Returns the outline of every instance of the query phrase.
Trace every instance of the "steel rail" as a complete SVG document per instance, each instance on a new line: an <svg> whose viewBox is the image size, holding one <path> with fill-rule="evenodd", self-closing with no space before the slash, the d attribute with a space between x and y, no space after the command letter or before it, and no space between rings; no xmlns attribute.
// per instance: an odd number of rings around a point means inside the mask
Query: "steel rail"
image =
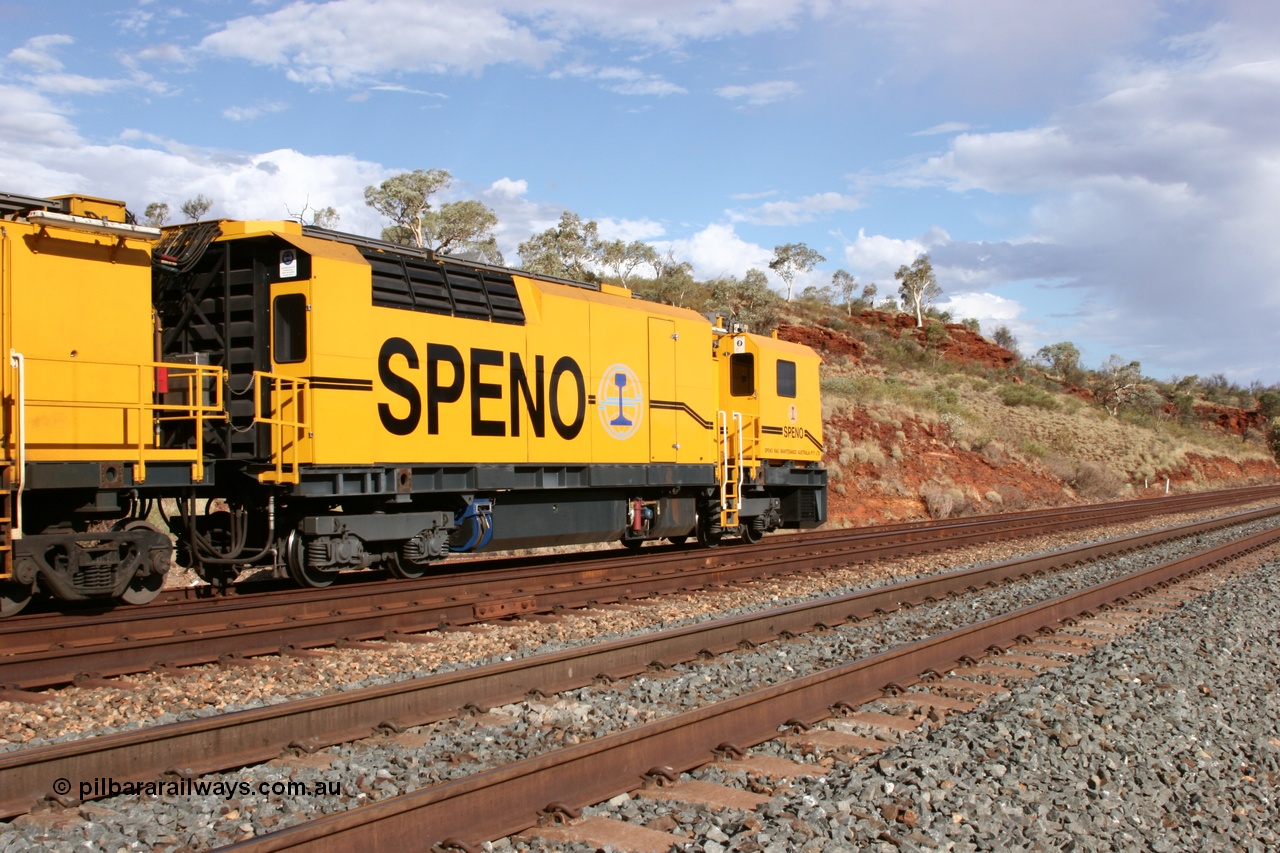
<svg viewBox="0 0 1280 853"><path fill-rule="evenodd" d="M136 622L121 627L113 642L86 643L76 638L76 625L55 630L56 643L27 641L25 650L18 636L0 637L11 653L0 656L0 685L33 688L75 682L78 678L120 676L167 666L188 666L332 645L342 641L401 639L412 634L517 614L540 613L697 589L824 566L837 560L852 563L988 542L1001 531L990 526L1004 520L997 516L909 534L896 532L883 537L870 530L819 539L815 547L799 548L809 540L769 540L751 547L666 553L659 557L617 558L498 577L488 573L440 578L410 586L373 584L367 598L321 602L313 600L286 606L284 611L251 603L221 615L217 624L178 622L174 616L158 620L158 631ZM1058 531L1097 524L1100 517L1114 523L1141 509L1108 508L1076 513L1053 511L1036 520L1020 520L1018 530L1040 522Z"/></svg>
<svg viewBox="0 0 1280 853"><path fill-rule="evenodd" d="M23 813L56 778L150 781L167 772L191 776L272 759L291 747L315 749L368 736L379 729L400 730L451 716L467 705L487 707L518 700L533 691L549 694L590 684L598 676L622 677L641 672L657 662L668 665L737 648L741 644L761 644L784 634L794 635L997 584L1211 530L1222 526L1280 514L1280 507L1118 538L1063 551L1050 552L921 578L835 597L522 659L188 721L0 754L0 817Z"/></svg>
<svg viewBox="0 0 1280 853"><path fill-rule="evenodd" d="M1280 541L1280 530L1271 530L1233 543L879 654L600 738L348 811L327 816L221 849L238 853L278 853L282 851L333 851L363 849L452 849L532 828L550 804L589 805L635 789L656 766L676 772L694 769L711 761L717 748L727 743L748 748L775 737L791 720L807 724L830 716L834 707L861 704L883 694L886 685L909 685L995 646L1005 647L1081 614L1120 601Z"/></svg>
<svg viewBox="0 0 1280 853"><path fill-rule="evenodd" d="M542 555L498 558L442 564L458 570L412 580L342 581L323 589L275 588L271 582L245 583L240 587L267 589L233 595L188 599L189 590L169 591L182 596L182 600L133 608L76 607L66 613L27 613L0 622L0 646L7 650L26 650L35 631L57 628L70 632L58 641L70 644L85 644L95 641L91 636L77 637L73 631L99 625L126 634L171 633L173 617L184 618L184 630L200 631L221 627L241 616L256 622L264 617L262 611L284 604L296 613L327 613L334 609L384 605L415 595L437 593L473 578L478 570L485 578L498 583L537 580L545 568L574 568L583 573L638 563L658 566L687 560L691 553L738 554L755 546L726 545L722 550L694 552L671 546L649 547L639 555L614 553L602 558L598 552L566 555ZM958 532L977 527L1038 530L1051 521L1090 517L1118 519L1235 505L1251 501L1280 498L1280 486L1267 486L1067 508L1053 508L941 521L921 521L854 529L826 530L772 536L764 541L770 546L790 547L804 543L878 541L903 535L915 538L944 540ZM475 594L490 594L488 586ZM76 621L68 626L68 615Z"/></svg>

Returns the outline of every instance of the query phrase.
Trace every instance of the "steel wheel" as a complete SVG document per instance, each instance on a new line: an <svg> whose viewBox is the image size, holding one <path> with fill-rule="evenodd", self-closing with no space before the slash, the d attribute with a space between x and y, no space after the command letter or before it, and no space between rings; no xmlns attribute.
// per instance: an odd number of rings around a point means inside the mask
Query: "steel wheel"
<svg viewBox="0 0 1280 853"><path fill-rule="evenodd" d="M723 536L723 529L719 523L719 509L713 509L706 515L699 514L697 526L697 540L703 547L717 547L720 543Z"/></svg>
<svg viewBox="0 0 1280 853"><path fill-rule="evenodd" d="M30 585L14 582L0 582L0 618L10 617L22 611L32 599L32 589Z"/></svg>
<svg viewBox="0 0 1280 853"><path fill-rule="evenodd" d="M311 568L306 565L303 550L302 538L297 531L291 531L288 535L285 546L287 567L291 578L300 586L314 588L323 588L332 584L336 577L336 572L327 572Z"/></svg>
<svg viewBox="0 0 1280 853"><path fill-rule="evenodd" d="M121 596L121 600L131 605L143 605L149 603L158 596L164 585L164 575L153 572L145 575L136 575Z"/></svg>
<svg viewBox="0 0 1280 853"><path fill-rule="evenodd" d="M121 600L131 605L144 605L155 599L163 589L165 577L171 563L172 547L166 548L149 548L144 560L148 562L150 571L144 574L135 574L128 586L121 595ZM159 537L163 536L157 528L146 521L136 520L126 523L123 528L126 532L140 530L155 534Z"/></svg>
<svg viewBox="0 0 1280 853"><path fill-rule="evenodd" d="M429 564L420 564L412 562L400 554L391 554L388 559L384 561L384 565L394 577L404 579L415 579L423 577L430 568Z"/></svg>

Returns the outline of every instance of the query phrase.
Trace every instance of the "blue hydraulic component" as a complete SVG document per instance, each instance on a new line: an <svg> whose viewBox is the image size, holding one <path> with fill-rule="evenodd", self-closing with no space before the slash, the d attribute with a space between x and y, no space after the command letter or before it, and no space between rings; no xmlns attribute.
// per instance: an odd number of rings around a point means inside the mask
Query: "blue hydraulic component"
<svg viewBox="0 0 1280 853"><path fill-rule="evenodd" d="M492 536L492 499L479 499L473 501L455 515L455 524L458 529L463 529L468 524L472 525L471 533L467 542L460 546L450 545L450 551L455 552L466 552L487 546Z"/></svg>

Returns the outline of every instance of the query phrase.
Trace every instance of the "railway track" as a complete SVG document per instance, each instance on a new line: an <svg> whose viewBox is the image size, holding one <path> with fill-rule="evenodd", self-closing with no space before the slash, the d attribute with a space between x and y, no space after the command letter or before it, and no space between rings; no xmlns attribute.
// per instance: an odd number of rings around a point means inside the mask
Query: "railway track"
<svg viewBox="0 0 1280 853"><path fill-rule="evenodd" d="M526 830L552 815L573 816L579 807L633 791L647 780L676 779L678 774L777 737L780 730L806 730L841 708L853 713L858 705L914 685L964 680L937 674L978 669L974 662L990 650L1016 649L1012 656L1031 657L1034 636L1142 595L1155 595L1174 582L1280 541L1280 530L1272 529L1230 544L1167 563L862 659L603 737L349 811L328 816L230 846L236 852L353 850L361 846L412 845L437 850L478 850L480 842ZM982 682L970 681L976 691Z"/></svg>
<svg viewBox="0 0 1280 853"><path fill-rule="evenodd" d="M7 815L29 808L32 795L46 791L51 778L85 779L107 776L117 779L153 779L167 771L185 777L271 758L292 747L308 750L369 735L373 730L396 731L449 716L466 705L488 706L518 699L531 690L548 693L588 683L597 676L622 677L643 670L657 662L666 665L843 622L874 617L908 607L1072 565L1104 555L1131 551L1174 536L1199 535L1224 523L1220 520L1192 525L1177 531L1165 530L1019 560L939 575L832 599L605 644L571 652L522 659L511 663L292 702L215 717L0 755L0 790L12 792L0 806ZM929 666L878 683L877 687L895 680L906 684ZM1273 509L1236 516L1235 523L1266 517Z"/></svg>
<svg viewBox="0 0 1280 853"><path fill-rule="evenodd" d="M414 642L417 633L510 617L547 613L781 575L837 563L850 564L1008 538L1069 530L1163 513L1205 510L1280 496L1280 488L1266 487L1179 497L877 528L774 537L752 546L693 551L676 548L653 548L631 557L580 556L527 568L492 567L394 583L361 583L317 590L284 590L222 598L189 600L90 614L37 614L0 623L0 682L13 700L31 698L15 691L74 683L100 684L102 679L161 668L231 661L265 655L304 653L308 649L373 641Z"/></svg>

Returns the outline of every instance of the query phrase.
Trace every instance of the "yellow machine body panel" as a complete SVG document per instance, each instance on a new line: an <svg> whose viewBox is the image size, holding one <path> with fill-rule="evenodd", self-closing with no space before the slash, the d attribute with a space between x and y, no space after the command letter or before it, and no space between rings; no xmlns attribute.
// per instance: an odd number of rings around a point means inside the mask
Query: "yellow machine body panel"
<svg viewBox="0 0 1280 853"><path fill-rule="evenodd" d="M823 441L818 366L822 360L809 347L745 332L721 338L720 409L725 412L729 430L735 429L733 413L741 414L743 430L753 458L758 459L821 462Z"/></svg>
<svg viewBox="0 0 1280 853"><path fill-rule="evenodd" d="M131 449L151 441L152 413L140 407L152 404L155 387L150 240L83 231L70 227L11 220L3 222L3 246L0 255L0 287L3 291L5 436L5 457L17 458L16 440L22 440L26 460L93 461L131 455ZM112 209L84 199L85 210L97 213ZM10 350L20 355L17 366L9 362Z"/></svg>
<svg viewBox="0 0 1280 853"><path fill-rule="evenodd" d="M523 326L371 305L368 266L353 249L349 257L313 255L311 281L273 284L272 298L291 293L307 294L308 347L305 360L285 365L273 359L273 372L308 378L308 433L302 460L319 466L427 462L446 464L636 464L654 461L707 464L713 458L714 375L704 368L679 375L678 364L709 364L712 337L707 321L696 313L632 299L621 287L606 293L516 275L513 280L526 316Z"/></svg>

